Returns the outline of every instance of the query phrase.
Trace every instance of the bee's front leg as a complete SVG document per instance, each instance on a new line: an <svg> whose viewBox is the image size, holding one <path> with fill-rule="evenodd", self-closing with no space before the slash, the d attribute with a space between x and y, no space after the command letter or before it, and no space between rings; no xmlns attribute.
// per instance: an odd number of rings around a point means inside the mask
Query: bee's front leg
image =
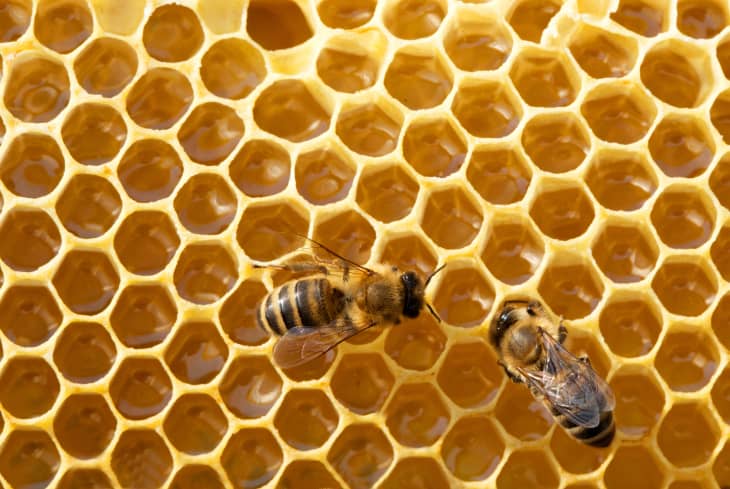
<svg viewBox="0 0 730 489"><path fill-rule="evenodd" d="M565 343L564 342L567 338L567 333L568 335L567 329L563 323L561 317L558 328L558 342L561 344Z"/></svg>
<svg viewBox="0 0 730 489"><path fill-rule="evenodd" d="M501 366L510 380L515 383L523 383L523 380L512 372L503 361L499 360L497 363Z"/></svg>

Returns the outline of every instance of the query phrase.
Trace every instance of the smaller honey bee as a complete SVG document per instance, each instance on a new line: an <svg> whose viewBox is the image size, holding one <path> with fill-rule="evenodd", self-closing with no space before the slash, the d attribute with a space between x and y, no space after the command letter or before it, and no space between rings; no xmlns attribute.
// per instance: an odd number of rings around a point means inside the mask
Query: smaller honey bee
<svg viewBox="0 0 730 489"><path fill-rule="evenodd" d="M359 265L343 257L320 243L308 240L316 247L325 251L329 258L324 260L311 253L305 260L282 265L255 265L255 267L283 270L301 275L273 289L260 303L257 318L259 326L273 335L280 337L273 350L274 360L281 368L291 368L310 361L326 353L342 342L374 326L399 324L402 317L416 318L425 306L440 323L440 318L424 298L424 291L435 274L443 269L445 265L432 272L425 280L415 271L400 271L397 267L379 264L373 269Z"/></svg>
<svg viewBox="0 0 730 489"><path fill-rule="evenodd" d="M616 430L612 412L615 406L614 396L609 386L593 369L587 357L578 358L562 346L567 336L567 330L561 320L556 324L538 301L511 300L505 302L490 326L489 337L499 356L499 363L512 381L526 384L536 399L541 400L559 424L574 438L588 445L596 447L607 447L612 441Z"/></svg>

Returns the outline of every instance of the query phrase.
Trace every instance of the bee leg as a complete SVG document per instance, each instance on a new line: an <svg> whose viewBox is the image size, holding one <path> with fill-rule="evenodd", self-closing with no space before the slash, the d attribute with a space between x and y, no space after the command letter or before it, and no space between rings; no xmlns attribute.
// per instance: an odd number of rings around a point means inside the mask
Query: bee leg
<svg viewBox="0 0 730 489"><path fill-rule="evenodd" d="M523 382L521 378L516 375L509 369L505 363L500 360L500 361L496 362L504 369L505 373L512 382L517 383L521 383Z"/></svg>
<svg viewBox="0 0 730 489"><path fill-rule="evenodd" d="M590 360L588 356L581 356L583 357L579 357L579 360L584 363L590 367L592 367L591 361Z"/></svg>
<svg viewBox="0 0 730 489"><path fill-rule="evenodd" d="M558 332L558 343L563 344L566 339L568 334L567 329L562 322L559 323Z"/></svg>

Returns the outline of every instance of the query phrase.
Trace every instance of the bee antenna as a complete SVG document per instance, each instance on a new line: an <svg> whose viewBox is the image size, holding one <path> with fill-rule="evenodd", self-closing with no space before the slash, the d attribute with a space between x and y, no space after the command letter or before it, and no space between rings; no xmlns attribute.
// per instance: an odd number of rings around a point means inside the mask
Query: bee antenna
<svg viewBox="0 0 730 489"><path fill-rule="evenodd" d="M432 278L438 273L446 267L446 264L445 264L433 271L427 278L424 285L424 288L427 287Z"/></svg>
<svg viewBox="0 0 730 489"><path fill-rule="evenodd" d="M440 317L429 303L426 303L426 305L431 314L434 316L437 321L437 322L441 323L442 321Z"/></svg>

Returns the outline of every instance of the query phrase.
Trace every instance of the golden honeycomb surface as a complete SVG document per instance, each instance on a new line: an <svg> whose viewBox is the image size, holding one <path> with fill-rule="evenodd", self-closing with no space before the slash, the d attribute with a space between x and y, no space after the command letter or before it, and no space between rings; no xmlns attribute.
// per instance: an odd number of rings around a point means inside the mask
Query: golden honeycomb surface
<svg viewBox="0 0 730 489"><path fill-rule="evenodd" d="M730 152L730 8L721 0L239 0L5 0L0 3L0 487L21 489L300 488L700 489L730 487ZM426 273L447 262L428 293L443 324L426 314L392 328L365 333L303 368L283 370L271 362L272 339L255 325L256 305L272 286L290 278L251 267L295 255L302 244L304 233L361 263L387 262ZM569 348L588 357L616 392L616 440L606 449L585 448L565 434L524 387L506 381L485 334L501 300L525 295L537 297L569 322Z"/></svg>

